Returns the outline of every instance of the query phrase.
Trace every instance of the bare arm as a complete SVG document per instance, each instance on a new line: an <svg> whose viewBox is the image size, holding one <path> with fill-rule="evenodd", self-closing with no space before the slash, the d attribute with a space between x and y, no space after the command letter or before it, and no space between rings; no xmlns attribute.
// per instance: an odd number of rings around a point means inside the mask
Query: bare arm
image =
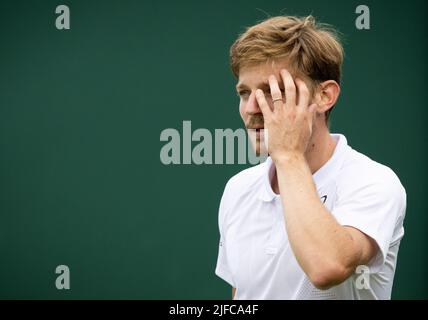
<svg viewBox="0 0 428 320"><path fill-rule="evenodd" d="M309 168L304 158L297 156L292 156L277 162L277 170L278 180L285 217L287 233L292 248L297 260L315 286L321 289L326 289L347 279L355 270L358 265L367 264L376 253L377 247L373 240L358 230L351 227L345 227L340 225L322 203L318 196Z"/></svg>
<svg viewBox="0 0 428 320"><path fill-rule="evenodd" d="M312 134L317 112L322 113L329 109L335 102L340 91L337 83L331 80L325 82L317 102L310 104L310 92L304 81L298 79L294 80L289 72L284 69L280 73L285 89L285 102L275 75L270 75L269 80L271 99L269 105L262 90L256 90L257 101L263 113L265 125L269 135L268 150L276 166L279 189L283 206L287 232L291 247L298 262L315 286L321 289L326 289L342 282L348 278L358 265L367 263L376 253L378 249L374 241L363 233L354 228L341 226L320 201L305 154Z"/></svg>
<svg viewBox="0 0 428 320"><path fill-rule="evenodd" d="M233 300L235 295L236 289L237 288L232 287L232 300Z"/></svg>

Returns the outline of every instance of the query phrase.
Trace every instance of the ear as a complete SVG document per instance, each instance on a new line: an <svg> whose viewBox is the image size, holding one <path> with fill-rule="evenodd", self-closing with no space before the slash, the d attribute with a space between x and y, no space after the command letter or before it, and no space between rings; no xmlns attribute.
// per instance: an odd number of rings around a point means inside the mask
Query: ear
<svg viewBox="0 0 428 320"><path fill-rule="evenodd" d="M317 105L316 112L319 113L324 113L335 105L340 93L340 85L336 81L332 80L328 80L323 82L319 85L316 102L318 106Z"/></svg>

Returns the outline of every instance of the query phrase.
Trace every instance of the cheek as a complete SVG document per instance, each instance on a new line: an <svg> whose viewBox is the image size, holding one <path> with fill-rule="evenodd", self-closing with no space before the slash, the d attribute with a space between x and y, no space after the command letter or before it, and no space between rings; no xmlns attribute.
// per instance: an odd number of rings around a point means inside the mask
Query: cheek
<svg viewBox="0 0 428 320"><path fill-rule="evenodd" d="M245 112L246 104L241 98L239 105L239 112L242 119L245 119L246 114Z"/></svg>

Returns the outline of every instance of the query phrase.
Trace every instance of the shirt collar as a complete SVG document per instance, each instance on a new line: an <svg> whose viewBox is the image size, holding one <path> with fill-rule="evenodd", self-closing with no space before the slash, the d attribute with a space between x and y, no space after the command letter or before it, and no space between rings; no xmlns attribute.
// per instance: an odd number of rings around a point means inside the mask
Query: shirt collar
<svg viewBox="0 0 428 320"><path fill-rule="evenodd" d="M348 148L347 140L345 136L341 134L330 134L337 143L335 149L331 158L318 170L312 175L315 183L317 187L317 189L323 186L327 181L331 179L340 167L343 162L345 153ZM275 194L271 186L270 182L274 172L274 164L271 158L272 157L268 157L263 165L264 165L263 172L263 186L259 193L259 199L266 202L269 202L276 198L279 198L279 195Z"/></svg>

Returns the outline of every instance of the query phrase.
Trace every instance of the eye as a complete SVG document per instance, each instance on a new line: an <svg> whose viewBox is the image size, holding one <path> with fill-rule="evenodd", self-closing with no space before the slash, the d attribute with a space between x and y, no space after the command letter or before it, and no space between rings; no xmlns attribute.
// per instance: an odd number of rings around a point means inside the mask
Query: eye
<svg viewBox="0 0 428 320"><path fill-rule="evenodd" d="M244 98L248 97L250 95L250 91L246 90L242 90L238 91L238 96Z"/></svg>

